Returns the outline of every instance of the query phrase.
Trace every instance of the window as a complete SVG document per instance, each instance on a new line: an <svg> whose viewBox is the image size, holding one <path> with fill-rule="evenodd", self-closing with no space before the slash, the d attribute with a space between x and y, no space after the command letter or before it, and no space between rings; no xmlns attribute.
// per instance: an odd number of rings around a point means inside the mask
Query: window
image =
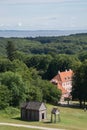
<svg viewBox="0 0 87 130"><path fill-rule="evenodd" d="M65 81L67 79L65 76Z"/></svg>
<svg viewBox="0 0 87 130"><path fill-rule="evenodd" d="M68 77L68 79L71 79L71 77Z"/></svg>

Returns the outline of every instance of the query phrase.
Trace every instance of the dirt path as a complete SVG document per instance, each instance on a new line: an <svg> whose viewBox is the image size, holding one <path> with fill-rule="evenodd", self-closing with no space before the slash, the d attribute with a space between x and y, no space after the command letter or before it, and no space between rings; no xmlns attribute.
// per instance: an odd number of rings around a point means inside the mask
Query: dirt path
<svg viewBox="0 0 87 130"><path fill-rule="evenodd" d="M43 130L66 130L64 129L51 128L42 127L29 125L16 124L10 123L0 123L0 125L5 126L3 125L8 126L12 126L19 127L32 128Z"/></svg>

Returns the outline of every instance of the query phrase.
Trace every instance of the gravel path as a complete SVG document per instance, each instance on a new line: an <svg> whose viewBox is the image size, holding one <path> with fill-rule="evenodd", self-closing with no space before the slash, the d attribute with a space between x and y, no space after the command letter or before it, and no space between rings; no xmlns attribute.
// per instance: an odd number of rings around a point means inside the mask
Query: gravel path
<svg viewBox="0 0 87 130"><path fill-rule="evenodd" d="M0 123L0 125L5 126L3 125L8 126L12 126L19 127L32 128L43 130L66 130L64 129L51 128L42 127L29 125L16 124L10 123Z"/></svg>

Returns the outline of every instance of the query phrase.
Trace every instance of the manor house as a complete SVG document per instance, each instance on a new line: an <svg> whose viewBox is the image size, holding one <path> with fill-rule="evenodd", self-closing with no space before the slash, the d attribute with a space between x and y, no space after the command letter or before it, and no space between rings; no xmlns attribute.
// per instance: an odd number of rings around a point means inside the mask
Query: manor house
<svg viewBox="0 0 87 130"><path fill-rule="evenodd" d="M73 72L70 68L70 70L66 70L63 72L58 71L58 74L54 77L52 78L51 83L52 83L58 87L62 92L61 102L62 100L63 102L65 98L67 98L71 97L71 94L70 94L72 87L72 82Z"/></svg>

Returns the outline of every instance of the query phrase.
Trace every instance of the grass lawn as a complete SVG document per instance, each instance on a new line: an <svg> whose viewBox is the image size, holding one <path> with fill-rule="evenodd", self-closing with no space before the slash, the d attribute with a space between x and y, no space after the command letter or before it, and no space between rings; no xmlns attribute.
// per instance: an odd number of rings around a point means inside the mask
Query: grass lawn
<svg viewBox="0 0 87 130"><path fill-rule="evenodd" d="M0 126L0 130L40 130L38 129L26 128L18 127L6 126Z"/></svg>
<svg viewBox="0 0 87 130"><path fill-rule="evenodd" d="M64 107L58 107L60 110L60 114L61 122L54 123L50 123L50 118L51 114L50 114L52 109L54 106L47 104L47 121L45 122L31 122L21 121L19 117L20 117L20 113L18 109L11 108L5 109L7 110L0 111L0 122L5 122L21 124L33 125L40 126L57 128L61 128L65 129L63 128L70 130L87 130L87 112L83 112L85 111L81 109L72 108ZM8 129L10 130L11 130L12 127L7 127L9 128L2 126L0 126L0 130L8 130ZM16 128L14 130L25 130L28 128Z"/></svg>

